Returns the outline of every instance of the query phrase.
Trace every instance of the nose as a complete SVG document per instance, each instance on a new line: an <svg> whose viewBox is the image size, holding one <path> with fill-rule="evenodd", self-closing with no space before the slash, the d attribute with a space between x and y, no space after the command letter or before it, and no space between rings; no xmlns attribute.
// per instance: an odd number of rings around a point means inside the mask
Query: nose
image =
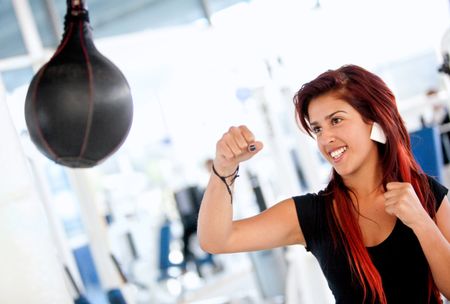
<svg viewBox="0 0 450 304"><path fill-rule="evenodd" d="M335 142L335 134L329 130L326 130L324 127L321 132L320 136L318 136L318 140L321 145L326 145Z"/></svg>

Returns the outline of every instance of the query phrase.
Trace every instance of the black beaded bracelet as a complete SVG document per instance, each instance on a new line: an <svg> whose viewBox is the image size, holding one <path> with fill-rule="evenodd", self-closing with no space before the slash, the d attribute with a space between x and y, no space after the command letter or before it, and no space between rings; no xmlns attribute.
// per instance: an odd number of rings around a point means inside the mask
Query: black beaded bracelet
<svg viewBox="0 0 450 304"><path fill-rule="evenodd" d="M231 205L233 202L233 198L231 188L230 188L233 184L236 178L240 176L238 175L239 169L239 164L238 166L234 172L230 175L226 176L222 176L218 173L213 164L212 166L212 170L215 175L224 183L230 196L231 200ZM226 179L232 177L230 184L227 183Z"/></svg>

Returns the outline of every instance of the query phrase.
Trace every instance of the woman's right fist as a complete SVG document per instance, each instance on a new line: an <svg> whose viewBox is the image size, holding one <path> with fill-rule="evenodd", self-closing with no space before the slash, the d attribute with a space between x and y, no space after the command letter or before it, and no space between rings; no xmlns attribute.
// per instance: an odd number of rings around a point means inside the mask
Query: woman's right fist
<svg viewBox="0 0 450 304"><path fill-rule="evenodd" d="M223 176L226 176L233 173L236 169L240 162L248 160L263 148L262 142L256 141L252 132L245 126L243 125L237 127L233 126L229 128L229 129L216 144L216 154L214 162L214 166L219 173Z"/></svg>

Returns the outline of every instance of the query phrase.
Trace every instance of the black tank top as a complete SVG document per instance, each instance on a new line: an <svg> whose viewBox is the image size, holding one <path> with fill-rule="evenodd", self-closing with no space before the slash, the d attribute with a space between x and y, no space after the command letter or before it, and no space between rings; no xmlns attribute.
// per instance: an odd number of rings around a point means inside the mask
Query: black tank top
<svg viewBox="0 0 450 304"><path fill-rule="evenodd" d="M397 219L394 229L385 241L376 246L367 248L370 256L381 277L388 304L421 304L428 303L427 297L428 293L428 264L418 240L412 230ZM306 250L310 251L317 259L329 285L337 304L363 304L363 291L357 279L352 274L343 247L334 248L330 227L327 222L327 210L331 205L322 192L316 194L309 194L293 197L295 204L300 225L307 245ZM445 187L429 177L431 189L435 197L437 210L448 191ZM366 303L370 303L371 298L369 294L366 298Z"/></svg>

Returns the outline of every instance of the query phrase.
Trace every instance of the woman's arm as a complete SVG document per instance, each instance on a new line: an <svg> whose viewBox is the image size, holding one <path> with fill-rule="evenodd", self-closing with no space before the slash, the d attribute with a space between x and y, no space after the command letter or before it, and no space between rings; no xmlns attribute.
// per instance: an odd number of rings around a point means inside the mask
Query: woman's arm
<svg viewBox="0 0 450 304"><path fill-rule="evenodd" d="M422 223L422 225L413 226L413 230L418 238L428 262L435 282L441 293L448 299L450 299L450 204L448 198L445 196L436 214L436 223L432 220Z"/></svg>
<svg viewBox="0 0 450 304"><path fill-rule="evenodd" d="M297 219L294 201L289 199L282 201L259 214L245 219L232 221L231 216L231 212L227 214L220 214L221 208L216 208L213 204L218 203L207 199L203 201L199 216L198 229L198 235L202 249L211 253L226 253L262 250L283 246L298 244L305 244L305 242ZM224 202L226 205L230 202ZM212 203L208 206L208 202Z"/></svg>
<svg viewBox="0 0 450 304"><path fill-rule="evenodd" d="M419 241L431 270L434 280L439 290L445 297L450 298L450 203L445 196L436 214L436 224L422 206L411 184L402 182L391 182L386 185L387 190L384 195L385 197L385 208L387 213L397 216L402 222L413 230Z"/></svg>
<svg viewBox="0 0 450 304"><path fill-rule="evenodd" d="M223 253L259 250L299 243L304 243L304 239L300 229L293 199L288 199L277 204L257 215L246 219L233 221L233 213L230 195L225 184L216 174L212 173L200 207L197 232L202 249L211 253ZM247 160L262 149L262 143L255 141L253 135L246 126L232 127L223 135L216 145L216 156L213 163L218 174L225 176L232 174L236 169L240 162ZM254 145L254 150L248 149L249 145Z"/></svg>

